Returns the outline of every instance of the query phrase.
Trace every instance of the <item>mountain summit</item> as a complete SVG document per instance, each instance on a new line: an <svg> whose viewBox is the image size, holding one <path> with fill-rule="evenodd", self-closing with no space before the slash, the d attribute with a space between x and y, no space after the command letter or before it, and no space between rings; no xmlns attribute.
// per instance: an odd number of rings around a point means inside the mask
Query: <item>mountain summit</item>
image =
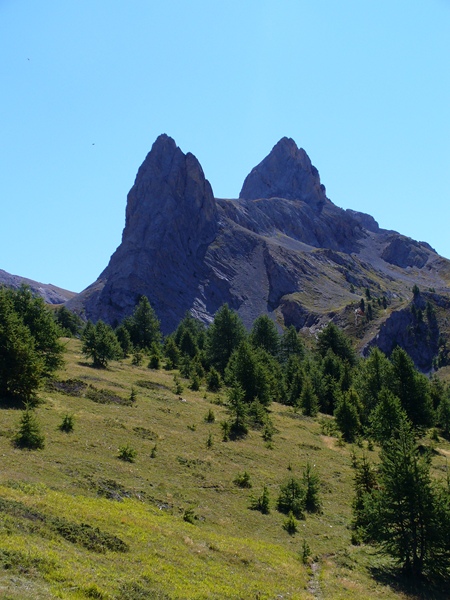
<svg viewBox="0 0 450 600"><path fill-rule="evenodd" d="M431 290L441 302L448 302L450 263L436 254L429 245L380 228L371 215L339 208L328 199L318 173L305 152L290 138L282 138L246 178L238 200L216 199L197 159L190 153L184 154L169 135L160 135L138 171L135 182L128 195L125 226L121 242L99 279L67 304L88 318L116 324L131 313L140 296L146 295L160 318L163 332L173 331L187 311L207 324L225 301L238 312L248 327L258 315L268 314L282 326L294 325L298 329L319 327L332 318L344 326L353 327L362 347L370 345L389 320L391 342L396 333L395 316L411 299L414 285ZM355 310L366 296L377 306L384 306L369 327L355 320Z"/></svg>
<svg viewBox="0 0 450 600"><path fill-rule="evenodd" d="M320 208L326 202L325 187L321 185L318 171L312 164L307 154L302 148L298 148L295 142L291 138L283 137L274 147L270 153L260 164L255 167L245 179L239 198L249 200L276 198L284 198L290 200L301 200L313 206Z"/></svg>

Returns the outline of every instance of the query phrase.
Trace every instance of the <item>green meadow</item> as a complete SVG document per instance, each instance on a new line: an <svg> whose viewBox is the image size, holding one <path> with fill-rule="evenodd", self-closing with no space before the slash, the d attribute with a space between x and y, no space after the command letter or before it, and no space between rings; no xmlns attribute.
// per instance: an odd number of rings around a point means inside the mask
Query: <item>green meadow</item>
<svg viewBox="0 0 450 600"><path fill-rule="evenodd" d="M79 599L137 600L142 599L396 599L410 597L412 591L401 585L387 558L382 558L369 546L352 544L351 523L354 474L351 461L364 453L376 463L378 448L345 444L332 434L331 417L308 418L286 405L274 403L269 407L275 431L271 443L264 440L261 431L251 430L246 438L224 442L221 422L228 418L224 394L189 390L187 380L180 379L184 391L175 393L174 372L132 365L131 359L110 363L107 369L95 369L86 362L79 339L65 339L65 366L58 371L56 380L40 391L36 416L46 442L42 450L22 450L12 443L23 410L12 404L0 408L0 597L6 600ZM312 464L320 480L321 511L297 521L297 531L290 535L283 526L287 517L275 508L281 485L291 476L300 478L307 463ZM447 441L425 439L423 444L434 444L433 473L444 477L450 446ZM251 509L252 500L260 496L265 485L269 495L269 514ZM437 589L414 590L414 598L445 598ZM73 431L65 432L59 427L67 415L73 418ZM251 487L240 487L235 480L246 473Z"/></svg>

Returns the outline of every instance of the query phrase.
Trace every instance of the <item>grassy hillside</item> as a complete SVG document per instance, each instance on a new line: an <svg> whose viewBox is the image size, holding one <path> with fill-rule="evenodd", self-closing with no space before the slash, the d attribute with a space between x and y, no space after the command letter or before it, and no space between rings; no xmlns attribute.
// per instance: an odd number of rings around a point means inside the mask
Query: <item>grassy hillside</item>
<svg viewBox="0 0 450 600"><path fill-rule="evenodd" d="M339 444L337 438L327 436L323 421L300 416L287 406L272 404L271 414L276 430L271 447L263 439L260 431L252 431L244 440L223 442L220 422L227 418L223 395L184 390L181 396L174 393L174 372L156 371L131 365L130 361L112 363L108 370L96 370L85 363L78 340L66 340L66 365L58 374L59 381L77 380L77 384L56 386L41 392L42 404L35 410L47 443L42 451L18 450L11 442L22 412L13 406L0 409L0 453L2 457L0 480L0 597L8 600L75 599L93 598L114 600L165 599L327 599L389 599L409 597L394 576L390 576L388 560L380 559L370 547L351 545L352 455L366 452L376 461L376 451ZM300 478L308 460L320 476L323 511L298 522L298 532L291 536L282 528L286 517L275 509L280 486L292 475ZM250 509L250 496L259 496L266 485L272 502L269 515ZM442 439L436 445L434 467L436 474L445 469L450 445ZM118 448L126 446L137 451L134 463L118 459ZM245 471L251 476L252 489L239 488L233 480ZM74 415L74 431L66 434L58 428L66 414ZM418 597L445 597L426 589ZM129 403L132 387L137 391L137 401ZM204 420L211 410L216 421Z"/></svg>

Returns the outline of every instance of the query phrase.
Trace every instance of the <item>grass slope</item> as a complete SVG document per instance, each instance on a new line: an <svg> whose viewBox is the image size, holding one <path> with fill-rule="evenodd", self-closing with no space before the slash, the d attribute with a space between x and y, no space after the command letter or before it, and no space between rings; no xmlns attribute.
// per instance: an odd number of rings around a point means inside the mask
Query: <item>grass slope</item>
<svg viewBox="0 0 450 600"><path fill-rule="evenodd" d="M0 482L0 597L6 600L75 599L95 598L112 600L169 599L327 599L388 599L408 597L385 569L389 564L380 560L369 546L351 546L349 526L353 493L351 455L364 450L339 445L336 438L325 436L319 421L300 416L285 406L274 404L271 408L276 432L272 448L267 447L259 431L252 431L245 440L223 442L220 422L227 418L222 396L184 390L182 398L174 393L173 373L132 366L129 361L112 364L108 370L95 370L84 362L78 340L67 340L66 366L59 374L59 380L77 379L85 383L72 386L72 396L57 388L41 392L43 402L36 412L47 442L41 451L18 450L11 443L21 412L13 407L0 409L0 452L2 459ZM323 512L298 522L298 532L291 537L283 528L285 517L274 508L281 484L292 475L300 477L307 461L313 463L320 477ZM258 497L267 485L271 500L271 512L267 515L249 509L251 494ZM437 471L444 469L450 445L441 441L434 464ZM137 451L135 463L118 459L118 448L127 445ZM241 489L232 481L245 470L251 475L252 489ZM58 428L66 414L74 415L74 432L65 434ZM312 551L305 565L301 558L305 541ZM210 408L216 417L212 424L204 420ZM133 386L138 398L131 406L128 400Z"/></svg>

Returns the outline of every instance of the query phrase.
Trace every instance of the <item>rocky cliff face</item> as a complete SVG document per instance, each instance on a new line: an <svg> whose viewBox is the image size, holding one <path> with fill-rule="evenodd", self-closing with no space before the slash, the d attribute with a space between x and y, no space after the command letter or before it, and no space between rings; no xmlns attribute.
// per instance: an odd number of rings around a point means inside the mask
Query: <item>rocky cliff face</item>
<svg viewBox="0 0 450 600"><path fill-rule="evenodd" d="M146 295L159 315L164 333L172 332L187 310L207 324L225 301L239 313L248 327L259 314L269 314L281 324L313 329L333 318L346 326L345 315L349 326L353 324L353 309L369 289L375 301L389 302L385 316L377 310L377 320L368 325L361 319L353 335L367 345L394 309L401 309L411 298L414 284L435 289L438 295L448 295L450 263L436 254L430 246L380 228L372 217L355 211L338 209L327 197L318 172L303 149L299 149L293 140L284 137L245 180L238 200L216 199L197 159L191 154L184 154L170 137L162 135L156 141L139 170L128 197L122 241L98 280L68 304L92 320L102 319L114 324L131 313L140 295ZM369 327L373 327L372 338L367 339Z"/></svg>
<svg viewBox="0 0 450 600"><path fill-rule="evenodd" d="M83 293L82 303L87 317L96 320L100 318L111 323L119 322L125 315L130 314L141 295L146 295L159 315L166 331L174 329L183 314L201 300L201 286L205 276L204 256L209 245L215 238L218 228L218 211L211 188L197 159L191 154L184 154L168 136L162 134L156 141L139 170L135 182L128 195L125 226L122 237L122 242L113 255L108 266L95 283Z"/></svg>

